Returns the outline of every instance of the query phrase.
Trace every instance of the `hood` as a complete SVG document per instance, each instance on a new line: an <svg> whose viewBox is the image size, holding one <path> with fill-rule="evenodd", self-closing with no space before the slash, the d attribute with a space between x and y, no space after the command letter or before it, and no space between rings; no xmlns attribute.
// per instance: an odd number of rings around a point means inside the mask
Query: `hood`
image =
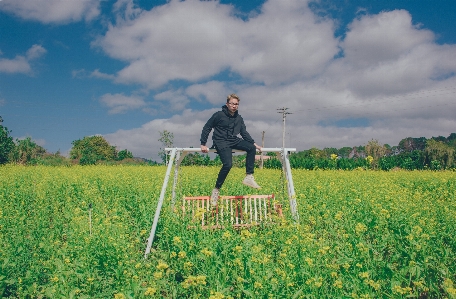
<svg viewBox="0 0 456 299"><path fill-rule="evenodd" d="M231 115L229 111L227 106L225 105L222 106L222 111L229 117L237 117L238 115L238 110L233 114L235 115Z"/></svg>

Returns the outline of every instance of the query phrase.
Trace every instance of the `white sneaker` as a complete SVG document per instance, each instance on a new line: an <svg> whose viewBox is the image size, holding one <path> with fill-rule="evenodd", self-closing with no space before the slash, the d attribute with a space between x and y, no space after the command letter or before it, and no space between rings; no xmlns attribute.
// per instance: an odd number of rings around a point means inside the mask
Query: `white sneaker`
<svg viewBox="0 0 456 299"><path fill-rule="evenodd" d="M242 183L247 186L257 189L261 189L261 187L256 183L254 178L252 174L247 174Z"/></svg>
<svg viewBox="0 0 456 299"><path fill-rule="evenodd" d="M215 188L212 190L211 197L211 204L212 206L216 206L219 198L219 190Z"/></svg>

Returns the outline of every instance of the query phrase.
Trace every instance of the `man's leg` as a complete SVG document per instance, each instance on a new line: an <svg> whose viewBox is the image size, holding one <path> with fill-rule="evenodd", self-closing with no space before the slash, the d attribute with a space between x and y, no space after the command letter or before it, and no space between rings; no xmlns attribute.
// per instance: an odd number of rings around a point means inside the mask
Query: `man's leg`
<svg viewBox="0 0 456 299"><path fill-rule="evenodd" d="M225 148L221 150L217 149L218 154L223 165L219 172L217 180L215 186L215 188L220 189L222 186L226 178L232 167L232 149L230 148Z"/></svg>
<svg viewBox="0 0 456 299"><path fill-rule="evenodd" d="M254 164L256 151L256 147L254 146L255 145L244 140L243 140L236 145L232 148L245 151L247 155L246 158L246 174L254 174Z"/></svg>
<svg viewBox="0 0 456 299"><path fill-rule="evenodd" d="M254 172L254 164L256 151L256 147L253 144L243 140L235 146L232 148L246 151L247 155L246 160L246 176L244 180L243 179L243 184L256 189L260 189L261 188L255 181L253 176Z"/></svg>
<svg viewBox="0 0 456 299"><path fill-rule="evenodd" d="M226 148L221 150L217 149L217 152L223 165L219 172L215 187L212 191L211 196L211 205L216 207L219 196L219 190L222 186L229 172L232 167L232 149L230 148Z"/></svg>

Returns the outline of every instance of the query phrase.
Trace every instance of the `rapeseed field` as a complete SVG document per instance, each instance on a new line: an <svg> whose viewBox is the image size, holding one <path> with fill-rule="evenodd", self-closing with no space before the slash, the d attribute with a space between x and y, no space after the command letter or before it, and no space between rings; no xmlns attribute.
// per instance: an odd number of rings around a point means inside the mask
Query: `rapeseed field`
<svg viewBox="0 0 456 299"><path fill-rule="evenodd" d="M242 185L243 169L232 169L220 195L275 194L277 201L283 204L285 217L273 225L237 230L227 227L217 230L189 229L189 225L177 213L180 200L171 208L171 192L167 193L151 254L144 260L144 253L165 173L165 167L136 166L35 167L3 166L0 170L0 296L8 298L295 298L456 298L456 172L406 171L385 172L371 171L317 171L293 170L293 175L300 219L298 224L289 215L287 198L280 170L256 170L255 177L263 189L257 192ZM219 169L215 167L182 167L176 196L209 195Z"/></svg>

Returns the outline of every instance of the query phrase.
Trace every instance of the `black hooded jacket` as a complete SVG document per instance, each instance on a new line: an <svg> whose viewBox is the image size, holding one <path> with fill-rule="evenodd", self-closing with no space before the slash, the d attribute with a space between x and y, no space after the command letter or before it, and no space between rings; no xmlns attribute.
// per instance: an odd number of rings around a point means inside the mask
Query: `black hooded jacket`
<svg viewBox="0 0 456 299"><path fill-rule="evenodd" d="M200 140L202 145L206 145L207 140L210 132L214 128L214 132L212 136L213 143L217 149L223 149L237 144L242 140L237 136L239 133L244 140L253 144L255 142L247 131L242 117L238 114L238 110L232 116L225 104L220 111L214 113L204 126L202 131Z"/></svg>

